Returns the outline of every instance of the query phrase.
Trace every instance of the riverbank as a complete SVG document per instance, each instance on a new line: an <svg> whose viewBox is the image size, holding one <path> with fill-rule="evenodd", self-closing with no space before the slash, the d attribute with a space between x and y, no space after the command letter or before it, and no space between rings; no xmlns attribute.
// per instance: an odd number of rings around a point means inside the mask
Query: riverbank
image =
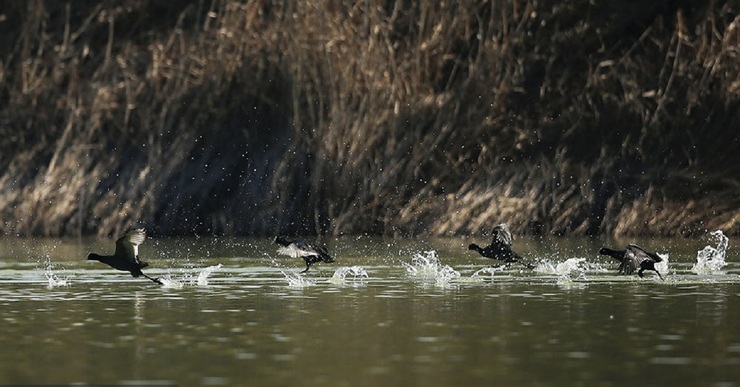
<svg viewBox="0 0 740 387"><path fill-rule="evenodd" d="M552 235L643 235L690 236L721 228L727 235L740 235L740 69L740 20L736 3L723 0L696 7L690 2L598 4L582 1L553 5L524 1L417 4L326 1L291 4L280 1L187 1L172 5L127 0L110 6L35 1L7 4L0 12L0 188L0 233L14 235L116 234L137 225L161 235L225 234L229 235L306 234L450 235L487 233L494 223L508 222L514 233Z"/></svg>

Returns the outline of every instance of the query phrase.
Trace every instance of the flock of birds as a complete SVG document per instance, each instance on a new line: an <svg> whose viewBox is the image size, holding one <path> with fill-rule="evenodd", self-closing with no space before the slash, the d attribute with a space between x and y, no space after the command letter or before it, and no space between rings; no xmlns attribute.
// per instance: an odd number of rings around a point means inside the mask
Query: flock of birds
<svg viewBox="0 0 740 387"><path fill-rule="evenodd" d="M100 255L93 253L89 254L87 259L102 262L118 270L130 272L133 277L138 277L142 276L158 284L163 284L160 279L147 276L141 270L150 264L140 260L137 247L147 238L144 229L136 229L128 232L116 241L116 247L113 255ZM615 250L605 247L600 249L599 254L611 256L619 262L618 273L628 275L636 271L641 278L645 270L655 271L662 280L662 276L655 267L655 264L662 261L661 257L634 244L628 244L624 250ZM504 265L519 263L532 270L535 266L524 259L512 249L513 237L506 224L499 224L493 228L493 239L490 245L483 247L471 243L467 249L477 251L481 256L502 261ZM307 267L300 273L305 273L315 264L321 262L330 263L334 262L325 247L301 240L288 240L283 237L279 236L274 239L274 243L281 245L277 252L295 258L302 257Z"/></svg>
<svg viewBox="0 0 740 387"><path fill-rule="evenodd" d="M658 254L649 252L635 244L628 244L624 250L615 250L605 247L601 248L599 252L602 255L608 255L620 262L618 269L618 273L627 275L632 274L636 269L638 274L642 279L644 270L655 271L662 280L663 278L659 271L655 268L655 264L663 260ZM513 237L506 224L499 224L493 228L493 239L490 245L483 248L475 244L470 244L468 249L476 251L481 255L485 257L500 260L507 264L518 262L530 269L534 268L533 264L525 262L522 257L512 250L512 245Z"/></svg>

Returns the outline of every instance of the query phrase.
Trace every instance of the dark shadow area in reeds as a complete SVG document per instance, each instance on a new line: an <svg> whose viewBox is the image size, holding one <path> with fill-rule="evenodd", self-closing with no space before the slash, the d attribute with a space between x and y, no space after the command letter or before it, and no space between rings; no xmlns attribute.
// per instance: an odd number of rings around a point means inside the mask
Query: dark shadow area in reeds
<svg viewBox="0 0 740 387"><path fill-rule="evenodd" d="M444 235L488 232L493 223L508 222L514 233L553 235L693 235L713 228L740 235L740 20L736 1L587 2L483 1L414 2L398 1L158 1L64 2L31 0L0 2L0 233L18 235L116 234L134 225L145 225L153 234L329 234Z"/></svg>

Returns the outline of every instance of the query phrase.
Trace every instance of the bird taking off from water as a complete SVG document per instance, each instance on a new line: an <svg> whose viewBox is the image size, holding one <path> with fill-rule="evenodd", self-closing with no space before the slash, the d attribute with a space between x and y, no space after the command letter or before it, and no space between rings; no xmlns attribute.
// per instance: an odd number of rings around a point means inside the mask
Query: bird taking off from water
<svg viewBox="0 0 740 387"><path fill-rule="evenodd" d="M290 256L294 258L302 257L306 264L306 269L300 273L304 273L308 271L313 264L320 262L332 263L334 260L327 252L326 248L301 240L297 240L289 241L278 235L274 240L274 242L282 246L278 249L278 253Z"/></svg>
<svg viewBox="0 0 740 387"><path fill-rule="evenodd" d="M520 262L529 269L533 269L535 267L530 264L522 262L522 257L512 250L512 245L513 237L506 224L502 223L494 227L492 232L493 236L492 243L488 246L483 248L474 243L469 245L467 249L477 251L481 256L498 260L505 262L507 264L516 262Z"/></svg>
<svg viewBox="0 0 740 387"><path fill-rule="evenodd" d="M149 264L140 260L138 253L138 246L146 239L146 235L144 229L136 229L128 232L116 241L116 246L114 254L103 256L93 253L88 255L87 260L96 260L106 264L117 270L126 271L130 272L133 277L137 277L142 276L153 281L161 285L161 279L149 277L140 270L143 268L149 266Z"/></svg>
<svg viewBox="0 0 740 387"><path fill-rule="evenodd" d="M628 244L625 250L614 250L604 247L598 252L602 255L609 255L620 262L618 269L619 273L629 275L639 268L637 275L643 278L643 271L648 270L655 271L662 280L663 278L659 271L655 268L655 264L664 260L655 253L651 253L639 246L634 244Z"/></svg>

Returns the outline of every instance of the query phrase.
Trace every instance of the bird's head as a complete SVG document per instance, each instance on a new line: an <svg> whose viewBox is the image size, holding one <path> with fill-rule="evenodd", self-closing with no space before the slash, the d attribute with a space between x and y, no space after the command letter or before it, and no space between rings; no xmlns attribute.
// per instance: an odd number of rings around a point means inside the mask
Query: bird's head
<svg viewBox="0 0 740 387"><path fill-rule="evenodd" d="M478 248L478 246L477 245L473 243L468 246L468 250L477 250Z"/></svg>
<svg viewBox="0 0 740 387"><path fill-rule="evenodd" d="M97 254L93 253L91 253L87 256L87 260L99 260L101 256Z"/></svg>

